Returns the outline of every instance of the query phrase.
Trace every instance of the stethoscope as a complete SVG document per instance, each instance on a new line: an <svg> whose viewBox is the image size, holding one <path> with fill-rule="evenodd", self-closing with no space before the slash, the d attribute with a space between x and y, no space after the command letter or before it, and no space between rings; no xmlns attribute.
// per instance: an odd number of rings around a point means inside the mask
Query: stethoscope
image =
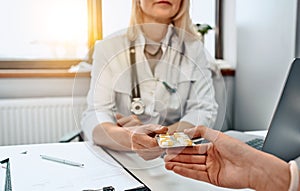
<svg viewBox="0 0 300 191"><path fill-rule="evenodd" d="M133 114L138 115L142 115L145 111L145 105L141 98L140 87L139 88L136 60L136 53L135 48L134 41L131 41L129 50L129 54L131 66L131 72L132 70L131 77L132 90L131 95L131 108L130 110ZM168 92L172 94L176 92L176 87L171 87L167 82L163 81L162 82ZM182 42L180 56L179 65L181 65L182 59L185 53L185 46L184 42ZM174 31L173 31L169 39L168 45L167 48L172 47L172 38L175 33Z"/></svg>

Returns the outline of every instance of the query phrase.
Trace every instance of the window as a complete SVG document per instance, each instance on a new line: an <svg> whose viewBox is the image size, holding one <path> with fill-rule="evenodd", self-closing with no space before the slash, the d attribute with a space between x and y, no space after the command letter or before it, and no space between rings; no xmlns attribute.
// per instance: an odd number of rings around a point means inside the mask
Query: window
<svg viewBox="0 0 300 191"><path fill-rule="evenodd" d="M1 27L0 38L0 68L55 68L66 67L82 60L88 59L89 55L89 51L96 39L101 39L101 0L0 0L0 23Z"/></svg>
<svg viewBox="0 0 300 191"><path fill-rule="evenodd" d="M83 60L90 59L95 41L102 38L102 22L104 27L103 35L104 37L114 32L128 27L131 5L131 1L111 0L73 0L0 0L0 23L1 27L0 38L0 68L56 68L67 68ZM194 23L206 23L217 29L218 19L216 14L218 5L222 0L191 0L191 15ZM213 56L218 52L217 47L222 42L217 39L222 35L216 30L211 30L205 37L205 46ZM114 16L117 12L118 17Z"/></svg>
<svg viewBox="0 0 300 191"><path fill-rule="evenodd" d="M198 23L203 24L207 24L211 26L213 28L215 28L215 8L216 2L211 0L191 0L191 6L190 10L191 14L191 17L194 24ZM215 54L215 30L210 30L205 36L205 44L204 44L206 48L213 57Z"/></svg>
<svg viewBox="0 0 300 191"><path fill-rule="evenodd" d="M224 5L223 0L214 0L216 1L208 0L191 0L191 16L194 23L207 24L208 24L214 29L210 31L205 35L205 45L208 50L212 56L213 56L217 59L223 59L223 38L222 40L223 33L223 23L222 21Z"/></svg>

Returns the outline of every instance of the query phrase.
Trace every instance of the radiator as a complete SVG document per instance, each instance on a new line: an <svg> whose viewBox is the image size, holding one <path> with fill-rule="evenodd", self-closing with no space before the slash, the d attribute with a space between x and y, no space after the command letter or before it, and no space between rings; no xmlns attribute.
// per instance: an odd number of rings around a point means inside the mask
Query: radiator
<svg viewBox="0 0 300 191"><path fill-rule="evenodd" d="M73 130L80 128L80 120L82 112L86 109L86 97L80 97L75 98L69 97L60 97L58 98L47 98L13 99L0 99L0 145L30 144L58 142L63 135Z"/></svg>

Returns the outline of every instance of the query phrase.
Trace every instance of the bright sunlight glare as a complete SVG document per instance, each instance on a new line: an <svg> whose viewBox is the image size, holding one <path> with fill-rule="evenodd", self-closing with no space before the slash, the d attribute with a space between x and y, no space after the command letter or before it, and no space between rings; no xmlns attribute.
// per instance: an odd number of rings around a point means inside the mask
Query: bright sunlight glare
<svg viewBox="0 0 300 191"><path fill-rule="evenodd" d="M14 58L18 59L23 58L46 58L54 59L61 58L82 58L86 55L87 51L88 31L87 4L86 0L0 0L0 20L1 28L0 43L0 59Z"/></svg>

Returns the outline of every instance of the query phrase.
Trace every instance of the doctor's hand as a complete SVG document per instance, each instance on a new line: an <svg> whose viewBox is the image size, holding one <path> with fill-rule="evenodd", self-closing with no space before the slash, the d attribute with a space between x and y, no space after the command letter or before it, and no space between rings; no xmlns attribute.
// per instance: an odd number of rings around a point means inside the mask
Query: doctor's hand
<svg viewBox="0 0 300 191"><path fill-rule="evenodd" d="M164 150L159 147L155 138L156 133L157 134L163 134L167 133L168 129L167 127L153 124L146 124L148 125L143 125L134 127L130 127L126 128L130 131L131 139L131 149L134 151L141 157L145 160L151 160L156 158L160 156L164 151Z"/></svg>
<svg viewBox="0 0 300 191"><path fill-rule="evenodd" d="M138 117L139 116L134 115L126 116L124 116L118 113L115 116L117 121L117 125L122 127L126 127L139 126L143 124Z"/></svg>
<svg viewBox="0 0 300 191"><path fill-rule="evenodd" d="M192 137L203 137L211 142L211 143L202 144L192 147L172 149L168 149L164 160L166 169L171 170L180 175L194 179L207 182L219 186L233 188L252 188L258 190L288 190L289 179L289 168L286 162L274 156L257 150L236 139L230 137L218 131L201 126L191 129L185 130L185 132Z"/></svg>

